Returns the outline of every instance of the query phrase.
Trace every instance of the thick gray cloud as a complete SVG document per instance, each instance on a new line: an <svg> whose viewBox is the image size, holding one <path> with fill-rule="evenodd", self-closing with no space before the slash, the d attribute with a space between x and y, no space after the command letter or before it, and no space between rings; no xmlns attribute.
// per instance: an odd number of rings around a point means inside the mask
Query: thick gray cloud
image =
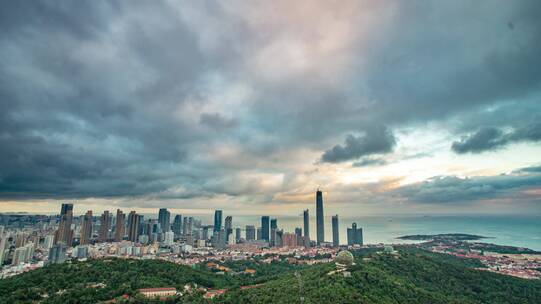
<svg viewBox="0 0 541 304"><path fill-rule="evenodd" d="M473 201L480 201L509 196L513 197L517 199L524 196L519 192L529 189L538 189L541 185L541 174L531 167L516 171L510 174L504 174L495 176L481 177L461 178L454 176L447 176L435 177L426 181L419 183L401 187L393 191L394 195L412 202L425 203L467 203ZM532 195L531 199L539 201L539 197ZM528 175L523 173L528 171Z"/></svg>
<svg viewBox="0 0 541 304"><path fill-rule="evenodd" d="M372 156L391 152L397 143L393 130L431 121L455 120L446 127L458 136L481 130L493 130L494 134L474 135L456 144L471 152L501 147L511 142L540 140L538 124L520 125L516 121L539 121L541 110L539 104L541 77L541 19L536 15L541 9L540 1L456 1L434 4L424 2L382 1L327 3L276 1L265 3L156 2L130 1L59 3L38 0L29 2L13 1L4 4L0 16L0 199L115 197L149 196L167 198L268 195L299 184L267 185L267 174L284 175L287 182L305 173L291 164L299 150L308 151L328 164L359 159L358 166L378 160ZM343 134L350 134L342 146Z"/></svg>
<svg viewBox="0 0 541 304"><path fill-rule="evenodd" d="M329 150L325 151L321 158L322 162L335 163L361 158L359 157L376 154L390 153L396 144L396 139L390 131L384 127L379 127L371 130L362 136L357 137L352 135L347 136L344 145L337 145Z"/></svg>
<svg viewBox="0 0 541 304"><path fill-rule="evenodd" d="M497 128L491 127L483 128L459 141L455 141L452 145L452 150L455 152L460 154L465 153L479 153L498 149L512 143L525 141L528 142L534 142L541 141L541 123L533 123L507 133Z"/></svg>

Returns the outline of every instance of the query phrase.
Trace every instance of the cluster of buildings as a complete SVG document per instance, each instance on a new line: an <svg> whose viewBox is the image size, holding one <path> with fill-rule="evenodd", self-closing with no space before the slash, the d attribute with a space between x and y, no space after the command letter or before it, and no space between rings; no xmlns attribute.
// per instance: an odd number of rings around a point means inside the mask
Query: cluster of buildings
<svg viewBox="0 0 541 304"><path fill-rule="evenodd" d="M440 243L428 248L431 251L441 253L450 254L460 258L466 258L479 260L485 267L476 269L528 279L541 279L541 254L535 253L518 253L514 254L508 253L501 253L469 248L457 248L451 244L444 244Z"/></svg>
<svg viewBox="0 0 541 304"><path fill-rule="evenodd" d="M184 217L180 214L173 215L165 207L158 210L157 218L147 218L133 210L126 214L118 208L114 215L107 210L97 217L91 209L80 216L74 216L72 203L61 204L60 216L18 216L14 218L2 215L0 219L0 234L0 265L9 264L10 269L3 269L11 273L17 273L47 263L62 263L70 257L80 259L112 255L137 257L186 253L192 252L196 248L210 249L216 251L234 247L238 252L243 250L252 252L261 248L285 248L301 247L307 249L313 247L339 247L339 215L332 216L332 242L325 242L325 232L323 194L318 188L316 195L316 239L312 240L310 234L310 216L308 208L303 211L303 225L290 232L285 231L278 226L278 219L262 215L260 225L247 225L241 228L233 226L233 217L229 215L224 218L222 210L215 210L213 225L205 225L199 220L190 216ZM348 245L363 245L362 229L354 223L347 230Z"/></svg>

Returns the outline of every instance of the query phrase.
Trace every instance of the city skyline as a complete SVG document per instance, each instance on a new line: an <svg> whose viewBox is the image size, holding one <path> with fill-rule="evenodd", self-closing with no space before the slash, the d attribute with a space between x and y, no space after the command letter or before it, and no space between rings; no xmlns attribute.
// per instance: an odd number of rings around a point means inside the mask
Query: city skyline
<svg viewBox="0 0 541 304"><path fill-rule="evenodd" d="M83 8L72 2L60 7L53 3L5 3L0 40L0 93L0 206L4 212L29 212L53 214L58 204L69 202L100 215L108 207L111 213L118 209L142 212L164 207L182 214L198 214L217 209L233 214L287 215L312 205L313 190L320 187L326 196L326 212L356 216L374 214L541 214L541 106L540 37L539 1L455 1L433 5L422 1L365 1L321 2L289 1L216 3L211 11L202 3L86 3Z"/></svg>

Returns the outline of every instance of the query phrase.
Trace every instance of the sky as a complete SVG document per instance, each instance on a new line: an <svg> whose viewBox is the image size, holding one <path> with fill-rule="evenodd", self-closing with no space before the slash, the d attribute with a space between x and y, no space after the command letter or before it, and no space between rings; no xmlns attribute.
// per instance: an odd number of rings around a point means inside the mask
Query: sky
<svg viewBox="0 0 541 304"><path fill-rule="evenodd" d="M541 2L536 0L416 1L37 1L4 2L0 15L0 212L59 213L61 202L75 203L75 213L120 209L150 212L162 206L186 214L210 213L219 208L230 214L298 214L305 208L315 209L315 192L319 187L324 193L326 213L352 216L376 214L541 214Z"/></svg>

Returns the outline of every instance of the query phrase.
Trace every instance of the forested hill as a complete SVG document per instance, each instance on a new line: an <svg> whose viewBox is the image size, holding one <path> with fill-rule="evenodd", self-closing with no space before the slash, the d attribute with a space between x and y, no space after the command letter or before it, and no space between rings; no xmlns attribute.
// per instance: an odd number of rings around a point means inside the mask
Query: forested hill
<svg viewBox="0 0 541 304"><path fill-rule="evenodd" d="M50 266L11 278L0 280L0 303L95 303L116 298L116 303L159 303L137 296L137 288L173 286L181 289L184 284L192 282L202 286L228 289L226 294L213 300L205 299L198 293L170 299L168 303L300 303L300 297L304 297L304 303L541 303L541 280L526 280L473 269L482 266L474 260L463 260L447 255L435 254L412 248L400 248L398 254L370 253L356 257L355 264L348 269L352 276L346 277L342 273L328 274L336 269L335 263L304 267L298 267L276 264L282 274L277 275L271 271L273 265L264 265L265 274L257 277L257 283L265 282L257 288L241 289L240 286L253 279L236 276L215 274L203 268L198 270L162 261L110 260L98 260ZM119 297L124 294L131 295L128 301ZM255 262L251 267L257 267Z"/></svg>
<svg viewBox="0 0 541 304"><path fill-rule="evenodd" d="M424 251L406 250L397 255L379 254L372 254L369 260L357 259L357 264L351 267L351 277L345 277L341 274L327 275L334 268L332 265L318 266L301 272L300 278L290 274L266 284L262 288L230 292L220 299L219 303L300 303L300 296L304 297L304 303L533 303L540 303L541 295L541 280L526 280L473 269L471 267L478 266L475 260L461 260L451 256L428 253Z"/></svg>

